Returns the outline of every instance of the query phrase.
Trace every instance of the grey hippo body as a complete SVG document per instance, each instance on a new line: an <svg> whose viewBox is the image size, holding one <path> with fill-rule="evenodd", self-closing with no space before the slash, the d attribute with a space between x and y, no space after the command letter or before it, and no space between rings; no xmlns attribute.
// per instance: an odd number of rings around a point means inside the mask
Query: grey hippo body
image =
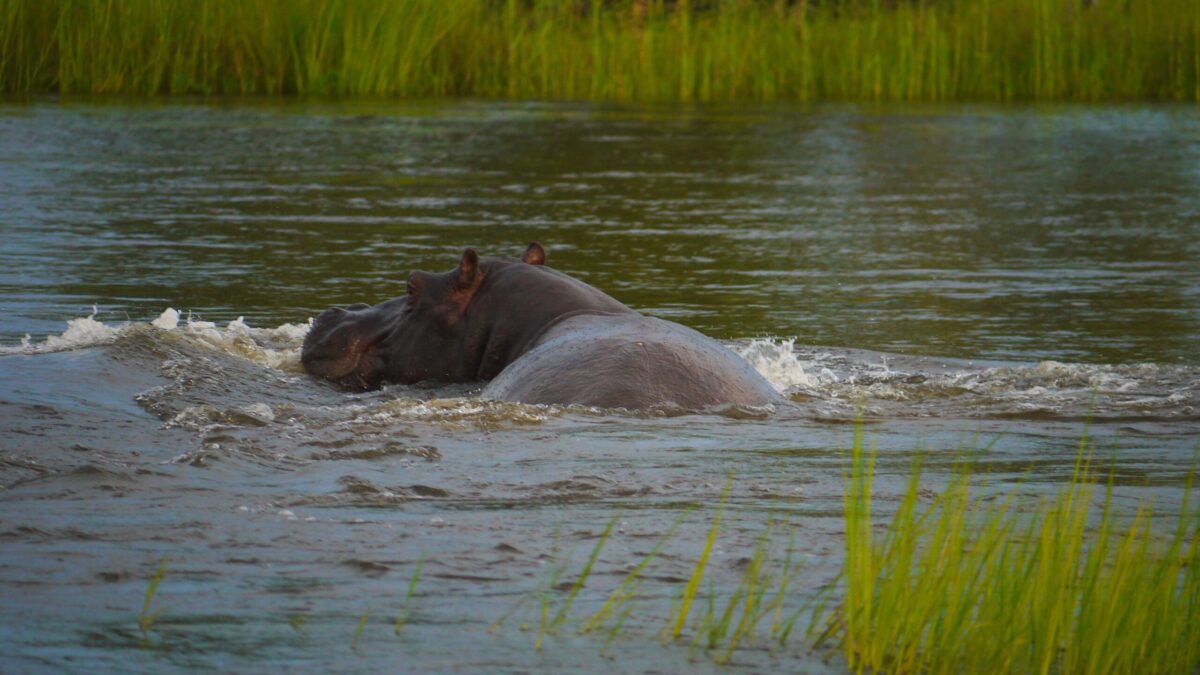
<svg viewBox="0 0 1200 675"><path fill-rule="evenodd" d="M710 338L684 326L631 312L627 314L576 314L554 324L525 354L506 368L484 388L482 398L530 403L570 403L611 408L677 407L696 410L724 405L761 406L775 401L779 395L748 363Z"/></svg>
<svg viewBox="0 0 1200 675"><path fill-rule="evenodd" d="M546 250L534 242L521 258L479 258L473 249L466 250L457 269L441 275L415 271L409 279L407 295L372 306L361 304L327 310L315 320L302 349L302 362L308 372L353 389L371 389L385 383L409 384L422 381L487 382L481 398L537 404L568 404L627 409L667 408L701 410L725 406L766 406L783 400L771 385L745 361L714 340L679 324L642 315L591 286L544 265Z"/></svg>

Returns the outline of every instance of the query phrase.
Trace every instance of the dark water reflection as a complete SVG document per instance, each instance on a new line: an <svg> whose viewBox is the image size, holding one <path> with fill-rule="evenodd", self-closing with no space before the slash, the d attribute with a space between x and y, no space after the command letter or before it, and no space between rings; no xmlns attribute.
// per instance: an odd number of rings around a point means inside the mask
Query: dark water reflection
<svg viewBox="0 0 1200 675"><path fill-rule="evenodd" d="M896 504L914 456L922 456L934 491L969 448L991 447L975 459L982 490L1043 495L1069 477L1087 420L1100 456L1113 459L1117 506L1126 512L1149 496L1170 513L1196 455L1200 422L1200 122L1192 107L858 107L674 109L487 103L97 103L36 101L0 105L0 638L0 669L266 669L455 671L602 670L665 672L717 670L704 655L658 641L666 613L689 575L727 476L735 476L708 579L727 598L768 522L773 560L781 561L793 530L803 567L787 612L810 602L841 566L842 478L854 421L860 415L880 455L876 487L882 511ZM328 305L399 295L410 269L448 270L465 245L512 256L535 238L549 245L550 263L647 312L695 327L737 348L796 401L770 415L664 417L481 403L470 386L402 388L347 396L300 374L296 354L306 320ZM536 602L489 634L496 620L550 584L558 561L571 559L570 580L611 518L618 523L575 612L591 613L686 509L693 508L644 584L625 632L612 644L567 629L535 652ZM736 653L734 664L752 670L840 670L799 640L772 653L764 640ZM145 639L136 626L147 581L163 556L170 557L159 622ZM399 637L391 625L419 559L426 565L412 618ZM169 330L144 325L173 306L196 320ZM353 634L365 614L363 640L352 650Z"/></svg>
<svg viewBox="0 0 1200 675"><path fill-rule="evenodd" d="M170 304L218 321L244 316L258 325L300 320L330 303L387 297L411 268L445 269L465 245L511 254L530 238L547 242L553 263L598 285L629 304L722 337L793 336L800 342L963 358L1110 362L1200 362L1200 123L1192 108L765 108L749 110L630 110L578 106L467 104L412 106L361 104L95 106L96 104L8 106L0 120L0 177L5 189L1 336L11 341L27 332L46 333L93 302L112 317L150 318Z"/></svg>

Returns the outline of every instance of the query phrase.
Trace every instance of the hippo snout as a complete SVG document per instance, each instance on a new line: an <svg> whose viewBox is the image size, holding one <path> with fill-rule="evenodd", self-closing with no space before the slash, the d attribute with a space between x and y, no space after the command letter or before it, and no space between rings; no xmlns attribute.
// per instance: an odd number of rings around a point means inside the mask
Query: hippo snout
<svg viewBox="0 0 1200 675"><path fill-rule="evenodd" d="M333 306L325 310L314 319L314 326L342 320L351 312L357 312L370 309L371 305L364 303L355 303L345 307Z"/></svg>
<svg viewBox="0 0 1200 675"><path fill-rule="evenodd" d="M390 314L375 311L370 304L356 303L346 307L334 306L320 313L314 320L301 348L301 362L306 371L352 389L369 389L378 386L383 362L380 347L391 327Z"/></svg>
<svg viewBox="0 0 1200 675"><path fill-rule="evenodd" d="M313 321L310 329L305 338L302 349L302 362L307 366L319 361L336 360L343 360L352 342L347 329L351 328L347 321L349 312L341 307L331 307L318 315Z"/></svg>
<svg viewBox="0 0 1200 675"><path fill-rule="evenodd" d="M313 324L314 329L320 326L325 326L330 323L338 321L345 316L347 310L341 307L334 306L327 309L321 313L314 319Z"/></svg>
<svg viewBox="0 0 1200 675"><path fill-rule="evenodd" d="M370 305L362 303L357 303L346 307L334 306L327 309L318 315L313 321L312 327L310 330L310 335L319 335L321 332L329 330L346 321L352 313L370 308Z"/></svg>

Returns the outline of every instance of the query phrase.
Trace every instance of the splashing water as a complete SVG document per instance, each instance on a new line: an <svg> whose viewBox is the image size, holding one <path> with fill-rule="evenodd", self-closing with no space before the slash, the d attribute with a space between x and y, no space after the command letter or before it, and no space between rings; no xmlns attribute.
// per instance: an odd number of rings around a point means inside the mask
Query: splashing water
<svg viewBox="0 0 1200 675"><path fill-rule="evenodd" d="M177 327L179 319L179 312L172 308L168 308L156 319L149 324L163 330L172 330Z"/></svg>
<svg viewBox="0 0 1200 675"><path fill-rule="evenodd" d="M306 323L284 324L274 328L254 328L246 324L242 317L229 322L223 329L213 322L197 320L190 315L181 323L180 311L169 307L156 318L144 324L136 322L114 327L95 320L99 309L94 305L90 315L67 320L67 330L57 336L51 335L38 344L28 335L17 346L0 346L0 355L15 354L45 354L93 347L112 343L122 336L151 328L182 336L223 352L242 357L255 363L288 372L301 372L299 353L304 338L311 326L311 317Z"/></svg>
<svg viewBox="0 0 1200 675"><path fill-rule="evenodd" d="M781 393L803 389L812 389L817 387L823 382L836 381L836 376L827 369L822 369L819 375L814 376L806 372L804 364L795 354L795 339L757 338L741 345L733 345L732 350L749 363Z"/></svg>
<svg viewBox="0 0 1200 675"><path fill-rule="evenodd" d="M838 407L885 404L891 409L898 405L908 414L943 416L948 414L983 415L1044 414L1127 414L1189 417L1195 414L1200 396L1195 367L1154 364L1100 365L1047 361L1031 364L993 364L988 368L968 362L846 350L797 347L793 338L765 338L725 343L782 393L797 400L815 399ZM250 327L241 316L223 326L168 308L150 322L110 326L96 320L97 307L88 316L70 319L64 332L38 343L27 337L18 345L0 347L0 354L45 354L112 344L126 337L145 336L153 340L178 341L237 358L285 376L303 373L299 352L313 321L287 323L271 328ZM441 421L458 417L515 419L513 411L488 408L466 390L440 393L458 408L411 399L412 391L383 391L381 395L408 400L385 412L414 420ZM536 423L553 410L520 409Z"/></svg>
<svg viewBox="0 0 1200 675"><path fill-rule="evenodd" d="M311 317L305 324L283 324L275 328L259 329L247 325L241 316L230 322L222 329L214 323L205 321L193 321L190 316L183 327L184 334L216 349L274 369L297 373L301 372L300 351L304 338L311 326Z"/></svg>
<svg viewBox="0 0 1200 675"><path fill-rule="evenodd" d="M23 340L21 346L16 348L6 348L2 353L40 353L62 351L82 347L109 343L116 339L119 331L103 324L95 319L99 309L93 304L91 315L72 319L67 322L67 330L58 336L48 336L44 343L37 345L28 340Z"/></svg>

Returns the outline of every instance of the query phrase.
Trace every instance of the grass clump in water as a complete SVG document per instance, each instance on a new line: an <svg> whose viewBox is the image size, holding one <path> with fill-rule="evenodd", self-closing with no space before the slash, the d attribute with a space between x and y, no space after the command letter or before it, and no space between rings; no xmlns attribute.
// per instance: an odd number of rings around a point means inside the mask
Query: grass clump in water
<svg viewBox="0 0 1200 675"><path fill-rule="evenodd" d="M394 634L398 637L411 615L409 605L414 594L420 579L426 557L422 556L417 563L412 576L409 582L403 602L394 624Z"/></svg>
<svg viewBox="0 0 1200 675"><path fill-rule="evenodd" d="M619 514L611 519L599 536L584 566L575 580L569 587L566 597L556 611L553 608L554 602L552 592L559 587L559 580L566 569L566 561L560 562L553 567L548 579L537 595L539 621L534 647L536 651L541 651L546 635L555 634L570 617L570 611L576 597L585 585L599 556L619 519ZM509 612L490 625L487 632L492 633L499 629L509 617L523 607L528 598L524 597ZM522 623L522 630L527 629L526 625Z"/></svg>
<svg viewBox="0 0 1200 675"><path fill-rule="evenodd" d="M394 622L393 633L398 637L411 616L409 605L414 595L421 576L426 556L421 556L418 560L412 576L409 581L400 609ZM358 620L356 624L351 643L351 649L356 650L371 616L371 610L368 606ZM305 616L303 621L297 624L293 618L292 625L298 632L308 620Z"/></svg>
<svg viewBox="0 0 1200 675"><path fill-rule="evenodd" d="M672 644L684 636L691 649L705 650L719 664L766 636L773 650L786 645L797 621L804 616L817 646L832 645L855 672L1192 672L1200 664L1200 511L1192 506L1190 478L1172 533L1164 537L1147 503L1132 513L1114 511L1112 479L1100 500L1087 437L1081 442L1072 478L1066 486L1036 502L1015 497L994 498L973 496L969 463L961 464L942 493L925 504L920 499L921 468L916 462L895 512L882 528L873 518L874 451L867 449L861 427L856 430L844 489L845 560L841 584L798 598L795 530L782 563L771 553L780 528L769 522L760 534L733 590L723 590L710 579L706 593L701 591L720 530L732 479L725 485L690 576L666 616L662 637ZM685 512L583 623L578 632L604 634L606 651L633 614L633 601L658 553L687 516ZM605 528L574 583L560 587L568 593L556 610L551 595L565 568L557 567L542 592L537 647L566 620L612 531L614 520Z"/></svg>
<svg viewBox="0 0 1200 675"><path fill-rule="evenodd" d="M370 616L370 608L368 607L359 618L352 638L351 647L352 650L356 650Z"/></svg>
<svg viewBox="0 0 1200 675"><path fill-rule="evenodd" d="M591 616L587 618L580 630L580 634L586 634L603 627L614 616L619 617L608 629L609 642L617 635L632 610L631 603L641 586L645 574L658 556L666 542L670 540L691 510L690 508L684 511L644 557L630 571L610 594L598 610Z"/></svg>
<svg viewBox="0 0 1200 675"><path fill-rule="evenodd" d="M717 594L710 584L708 607L693 642L694 646L703 644L708 650L719 650L724 642L724 651L717 654L715 659L720 663L728 662L733 652L742 641L755 633L758 624L765 612L761 611L762 602L770 585L770 578L765 569L771 527L767 527L760 536L751 559L746 565L740 583L728 599L725 608L718 617L715 611ZM741 615L735 622L739 609Z"/></svg>
<svg viewBox="0 0 1200 675"><path fill-rule="evenodd" d="M443 96L654 101L829 100L1200 100L1200 4L1192 0L900 0L718 0L711 2L650 0L254 0L6 0L0 4L0 92L239 94L435 97Z"/></svg>
<svg viewBox="0 0 1200 675"><path fill-rule="evenodd" d="M680 599L677 612L673 613L670 623L668 636L672 639L677 639L680 635L687 620L691 608L703 577L707 562L719 531L726 499L732 484L733 477L729 476L720 497L715 515L699 557Z"/></svg>
<svg viewBox="0 0 1200 675"><path fill-rule="evenodd" d="M734 479L731 475L726 481L703 547L679 600L669 617L664 637L671 640L679 639L690 620L693 626L692 648L705 648L718 663L728 663L736 649L753 643L764 618L774 614L770 632L781 644L785 642L798 613L783 621L782 612L789 585L798 570L793 564L794 536L781 571L777 572L769 554L774 526L769 522L758 539L752 555L746 563L739 583L724 602L724 608L718 613L717 608L719 593L710 579L705 611L697 618L690 616L720 529L727 498ZM769 593L774 586L775 594Z"/></svg>
<svg viewBox="0 0 1200 675"><path fill-rule="evenodd" d="M1124 523L1113 513L1111 479L1099 515L1094 515L1095 479L1086 440L1081 444L1072 482L1028 513L1018 513L1011 498L994 503L972 496L968 470L962 469L929 508L918 507L919 468L914 467L904 498L882 537L875 536L872 525L872 478L875 453L864 450L861 430L856 434L845 497L846 542L845 595L828 616L826 637L840 649L852 669L900 672L1193 672L1200 663L1200 512L1189 513L1190 479L1173 537L1160 537L1154 532L1151 505L1144 505Z"/></svg>
<svg viewBox="0 0 1200 675"><path fill-rule="evenodd" d="M149 641L149 633L162 610L150 611L156 593L165 576L169 559L164 556L151 577L147 585L141 610L138 616L138 627L142 634L144 643Z"/></svg>

